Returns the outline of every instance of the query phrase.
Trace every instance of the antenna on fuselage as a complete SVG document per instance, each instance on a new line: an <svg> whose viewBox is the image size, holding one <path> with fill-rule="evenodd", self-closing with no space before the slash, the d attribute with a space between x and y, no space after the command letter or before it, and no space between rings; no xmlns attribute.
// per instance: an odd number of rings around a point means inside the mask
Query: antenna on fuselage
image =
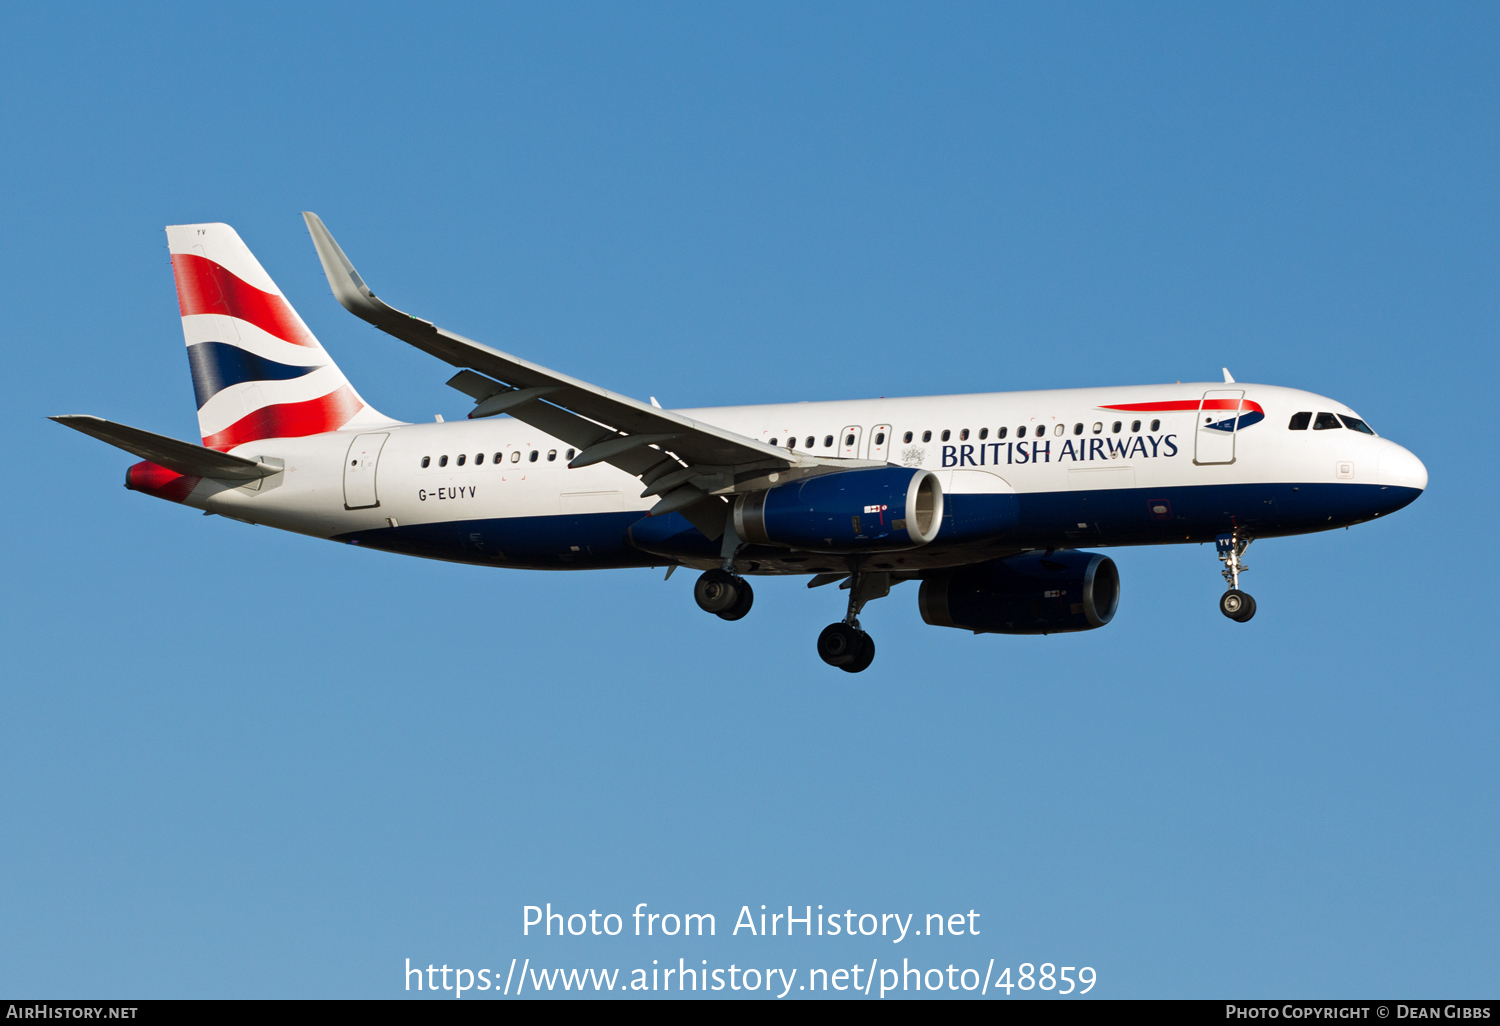
<svg viewBox="0 0 1500 1026"><path fill-rule="evenodd" d="M1222 368L1225 383L1235 383L1235 380L1227 368L1227 367Z"/></svg>

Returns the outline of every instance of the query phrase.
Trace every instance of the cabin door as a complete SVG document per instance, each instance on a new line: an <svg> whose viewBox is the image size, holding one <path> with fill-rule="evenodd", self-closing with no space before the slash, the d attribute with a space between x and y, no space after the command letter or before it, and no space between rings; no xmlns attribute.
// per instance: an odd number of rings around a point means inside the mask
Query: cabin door
<svg viewBox="0 0 1500 1026"><path fill-rule="evenodd" d="M1199 406L1195 428L1195 463L1199 465L1213 465L1234 463L1235 457L1235 437L1244 395L1244 390L1210 390L1204 394Z"/></svg>
<svg viewBox="0 0 1500 1026"><path fill-rule="evenodd" d="M361 509L379 506L376 485L377 466L380 452L389 435L384 433L357 435L349 448L344 464L344 492L346 509Z"/></svg>

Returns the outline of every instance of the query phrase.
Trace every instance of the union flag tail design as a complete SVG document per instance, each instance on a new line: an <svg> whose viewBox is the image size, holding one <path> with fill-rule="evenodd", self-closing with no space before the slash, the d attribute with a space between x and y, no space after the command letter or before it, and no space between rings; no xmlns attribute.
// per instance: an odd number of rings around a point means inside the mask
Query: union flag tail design
<svg viewBox="0 0 1500 1026"><path fill-rule="evenodd" d="M297 436L394 424L365 403L231 226L218 223L166 227L204 445L222 451L259 439Z"/></svg>

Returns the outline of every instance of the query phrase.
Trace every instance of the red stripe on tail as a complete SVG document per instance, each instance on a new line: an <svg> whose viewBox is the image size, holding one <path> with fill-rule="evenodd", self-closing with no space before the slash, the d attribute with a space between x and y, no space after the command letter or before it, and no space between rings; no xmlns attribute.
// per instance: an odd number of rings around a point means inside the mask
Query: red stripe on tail
<svg viewBox="0 0 1500 1026"><path fill-rule="evenodd" d="M254 411L219 432L203 438L204 446L225 452L246 442L267 438L296 437L338 430L363 408L363 404L355 395L351 387L346 384L328 395L304 402L270 405Z"/></svg>
<svg viewBox="0 0 1500 1026"><path fill-rule="evenodd" d="M287 342L311 348L319 348L318 344L284 297L260 290L209 259L193 254L173 253L171 257L182 315L219 314L240 318Z"/></svg>

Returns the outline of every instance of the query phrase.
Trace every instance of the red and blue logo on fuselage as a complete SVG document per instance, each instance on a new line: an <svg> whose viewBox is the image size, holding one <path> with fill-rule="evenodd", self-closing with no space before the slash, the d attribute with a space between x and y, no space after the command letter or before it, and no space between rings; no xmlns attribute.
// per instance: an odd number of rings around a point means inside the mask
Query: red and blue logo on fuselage
<svg viewBox="0 0 1500 1026"><path fill-rule="evenodd" d="M1232 414L1226 418L1201 425L1207 429L1231 432L1259 423L1265 416L1263 409L1258 403L1246 399L1223 398L1219 399L1187 400L1111 405L1107 405L1099 408L1125 412L1183 412L1228 411Z"/></svg>

